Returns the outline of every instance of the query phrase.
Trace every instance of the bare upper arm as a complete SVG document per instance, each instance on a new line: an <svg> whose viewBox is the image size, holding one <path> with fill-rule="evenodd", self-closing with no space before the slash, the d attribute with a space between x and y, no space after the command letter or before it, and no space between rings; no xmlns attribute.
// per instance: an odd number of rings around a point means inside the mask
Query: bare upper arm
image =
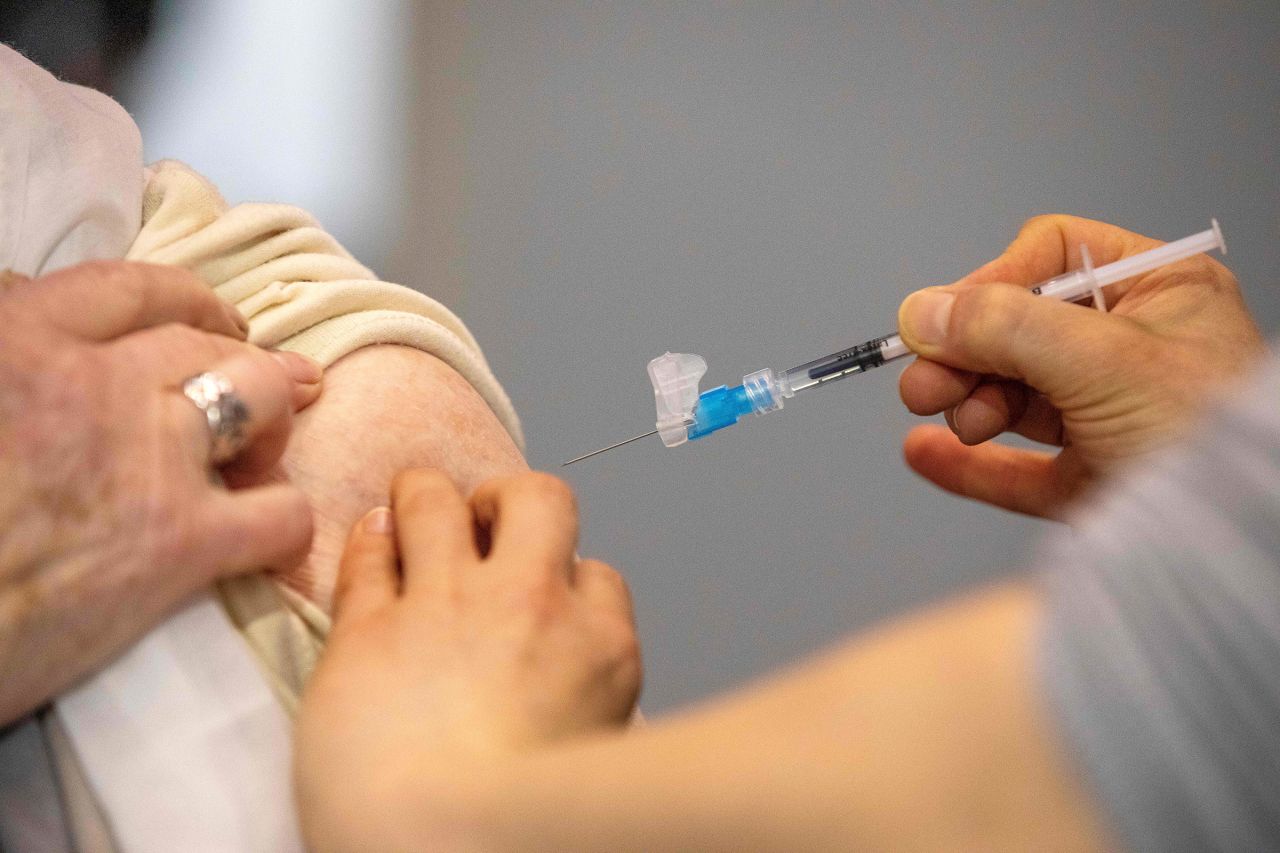
<svg viewBox="0 0 1280 853"><path fill-rule="evenodd" d="M342 549L351 525L369 509L387 503L389 484L397 472L409 467L435 467L448 473L465 492L487 478L528 469L519 450L483 399L457 372L435 356L406 346L379 345L352 352L327 369L323 397L298 416L284 463L286 474L309 495L316 513L316 536L309 561L284 580L327 610Z"/></svg>

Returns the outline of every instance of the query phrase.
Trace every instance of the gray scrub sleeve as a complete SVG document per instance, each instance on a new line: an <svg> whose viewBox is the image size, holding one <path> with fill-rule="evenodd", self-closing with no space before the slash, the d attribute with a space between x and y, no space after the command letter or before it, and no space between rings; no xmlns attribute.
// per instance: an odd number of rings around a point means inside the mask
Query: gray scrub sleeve
<svg viewBox="0 0 1280 853"><path fill-rule="evenodd" d="M1114 483L1044 549L1039 564L1047 608L1038 648L1041 682L1068 744L1119 840L1133 851L1280 851L1280 363L1275 358L1227 405L1218 409L1194 439Z"/></svg>

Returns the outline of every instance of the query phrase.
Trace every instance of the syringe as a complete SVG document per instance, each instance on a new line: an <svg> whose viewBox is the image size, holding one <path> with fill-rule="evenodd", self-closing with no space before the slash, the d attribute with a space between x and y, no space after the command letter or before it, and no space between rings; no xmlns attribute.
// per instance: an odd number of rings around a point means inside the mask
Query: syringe
<svg viewBox="0 0 1280 853"><path fill-rule="evenodd" d="M699 394L698 385L708 366L699 355L667 352L647 365L657 404L656 429L562 463L567 465L657 433L668 448L703 437L737 423L744 416L751 413L761 415L782 409L784 400L794 397L797 393L861 373L907 355L911 352L897 333L880 337L805 363L778 374L767 368L747 375L740 386L730 387L723 385ZM1096 308L1105 311L1104 287L1194 255L1216 249L1225 254L1225 241L1216 219L1211 221L1210 229L1094 269L1087 246L1080 245L1083 268L1052 278L1030 289L1036 294L1065 301L1082 302L1091 299Z"/></svg>

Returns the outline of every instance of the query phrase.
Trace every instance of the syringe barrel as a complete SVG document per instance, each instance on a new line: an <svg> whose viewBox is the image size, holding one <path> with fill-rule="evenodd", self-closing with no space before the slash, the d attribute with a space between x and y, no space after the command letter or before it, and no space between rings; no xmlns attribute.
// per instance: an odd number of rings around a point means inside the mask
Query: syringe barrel
<svg viewBox="0 0 1280 853"><path fill-rule="evenodd" d="M866 371L909 353L908 349L899 335L894 334L864 342L856 346L812 361L787 370L779 382L789 396L799 391L841 379L854 374Z"/></svg>
<svg viewBox="0 0 1280 853"><path fill-rule="evenodd" d="M1209 229L1094 269L1087 262L1084 268L1068 272L1041 283L1032 289L1034 294L1067 301L1081 301L1093 296L1100 299L1102 287L1213 249L1225 250L1225 240L1215 219ZM778 380L785 396L877 367L910 352L898 334L875 339L787 370Z"/></svg>
<svg viewBox="0 0 1280 853"><path fill-rule="evenodd" d="M1095 290L1201 253L1206 253L1215 249L1225 252L1225 242L1217 221L1213 220L1210 228L1182 239L1124 258L1094 269L1079 269L1060 275L1031 288L1036 294L1066 301L1079 301L1090 295Z"/></svg>

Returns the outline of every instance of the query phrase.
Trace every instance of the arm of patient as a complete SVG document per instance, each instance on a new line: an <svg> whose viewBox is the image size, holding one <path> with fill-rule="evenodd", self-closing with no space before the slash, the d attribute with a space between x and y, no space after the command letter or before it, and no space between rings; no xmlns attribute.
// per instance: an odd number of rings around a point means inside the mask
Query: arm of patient
<svg viewBox="0 0 1280 853"><path fill-rule="evenodd" d="M328 611L345 539L355 521L371 508L388 504L391 479L404 468L427 466L445 471L465 494L485 479L527 470L524 459L508 433L472 385L441 360L421 350L399 345L378 345L360 349L340 359L327 369L325 394L298 419L284 462L284 474L310 497L315 515L315 535L309 559L282 577L284 583Z"/></svg>

